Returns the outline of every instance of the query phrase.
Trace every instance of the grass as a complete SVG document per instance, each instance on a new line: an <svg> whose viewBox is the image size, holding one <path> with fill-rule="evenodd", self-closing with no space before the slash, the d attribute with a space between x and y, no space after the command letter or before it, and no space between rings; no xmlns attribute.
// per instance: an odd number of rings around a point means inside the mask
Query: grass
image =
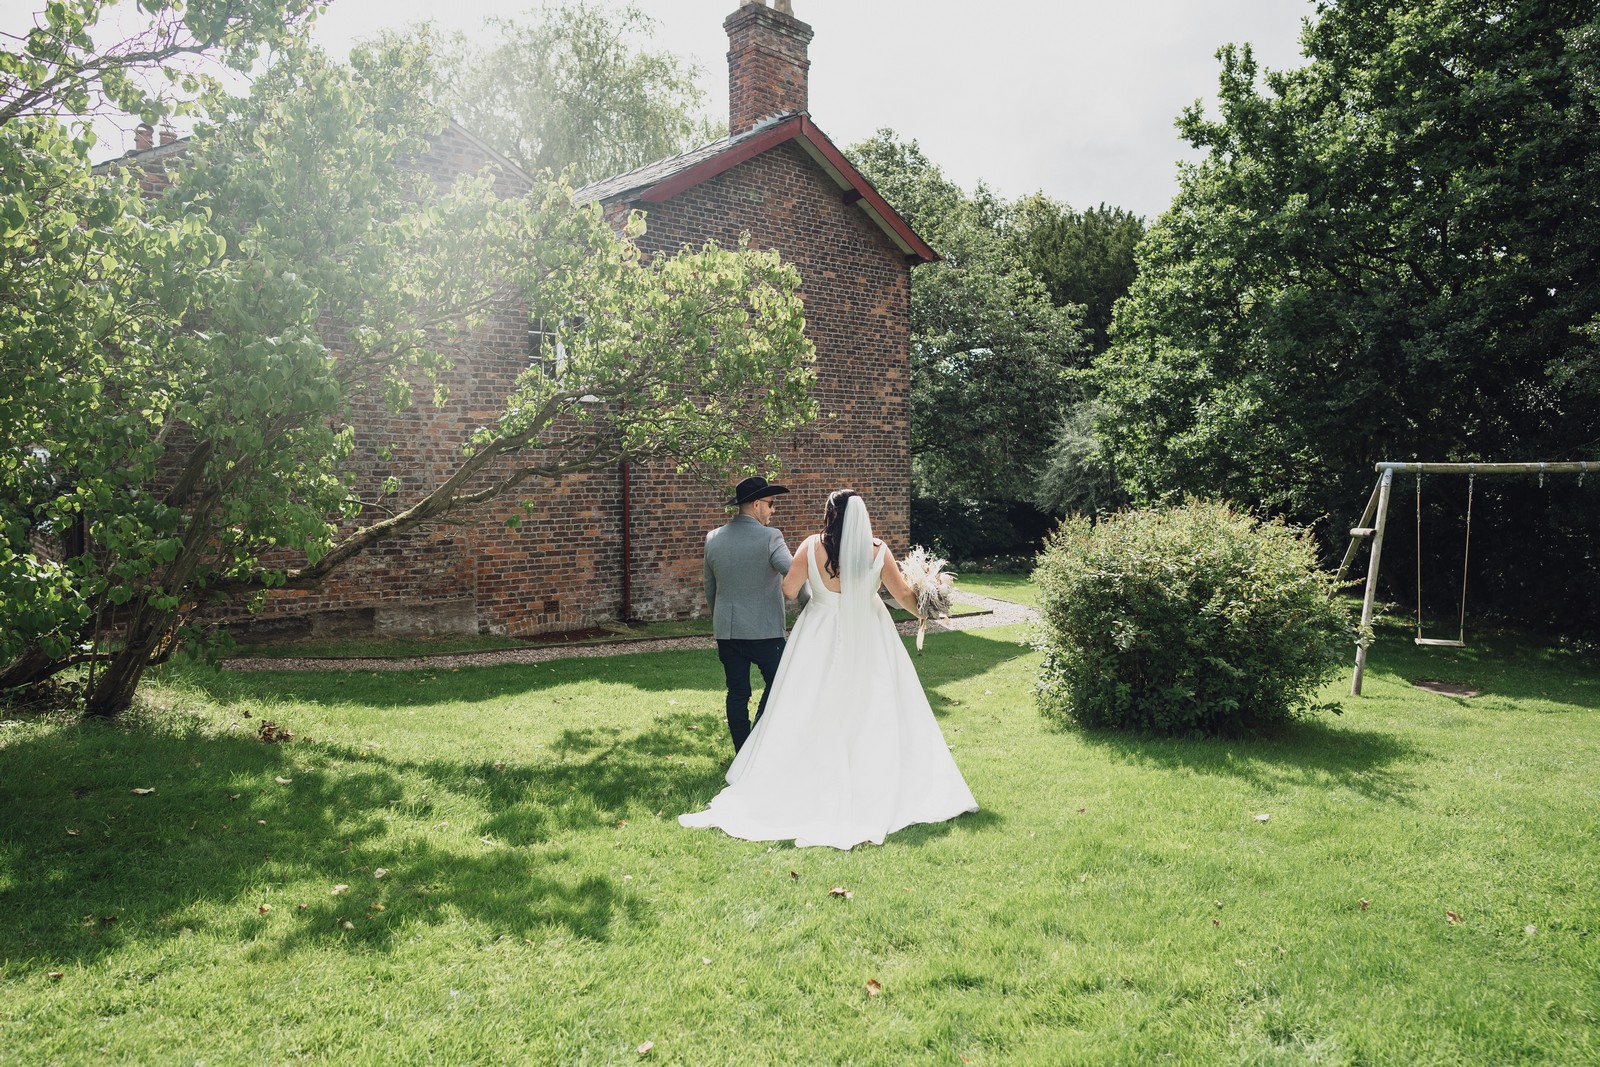
<svg viewBox="0 0 1600 1067"><path fill-rule="evenodd" d="M642 640L711 635L713 625L709 618L631 624L607 623L579 633L536 635L524 638L495 635L464 635L429 637L349 637L304 639L260 645L240 646L231 654L240 658L399 658L558 646L580 646ZM978 613L985 609L956 603L950 613L957 616ZM889 614L897 622L912 620L917 616L891 605ZM786 623L792 627L795 617L791 613Z"/></svg>
<svg viewBox="0 0 1600 1067"><path fill-rule="evenodd" d="M960 572L955 580L958 589L1039 609L1038 589L1032 582L1030 576L1021 574L981 573Z"/></svg>
<svg viewBox="0 0 1600 1067"><path fill-rule="evenodd" d="M602 1064L1575 1063L1600 1061L1600 667L1581 655L1494 638L1466 651L1421 651L1390 629L1370 655L1365 698L1344 698L1345 714L1252 742L1174 741L1050 731L1030 705L1035 657L1012 630L940 634L916 662L947 737L984 811L847 854L741 842L674 823L717 791L728 750L715 655L688 651L454 671L213 674L168 670L137 720L114 727L29 719L0 726L0 1059L27 1063L504 1062ZM1470 701L1412 689L1420 676L1463 682L1484 692ZM294 729L293 743L265 745L255 737L263 717Z"/></svg>

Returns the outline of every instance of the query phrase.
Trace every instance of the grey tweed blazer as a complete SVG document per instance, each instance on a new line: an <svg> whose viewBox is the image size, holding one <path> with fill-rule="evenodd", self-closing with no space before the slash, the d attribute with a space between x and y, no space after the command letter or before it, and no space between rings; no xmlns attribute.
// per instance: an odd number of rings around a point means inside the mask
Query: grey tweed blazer
<svg viewBox="0 0 1600 1067"><path fill-rule="evenodd" d="M725 525L707 533L704 560L704 592L712 614L715 639L767 639L784 637L785 603L781 586L793 558L780 530L763 525L752 516L736 515ZM802 589L801 603L808 599Z"/></svg>

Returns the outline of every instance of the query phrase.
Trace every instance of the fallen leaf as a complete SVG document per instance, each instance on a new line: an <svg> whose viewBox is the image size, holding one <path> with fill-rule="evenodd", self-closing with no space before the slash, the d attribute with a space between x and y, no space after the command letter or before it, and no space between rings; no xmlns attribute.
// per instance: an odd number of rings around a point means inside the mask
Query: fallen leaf
<svg viewBox="0 0 1600 1067"><path fill-rule="evenodd" d="M309 905L302 903L298 903L296 906L297 910L303 911L307 909Z"/></svg>
<svg viewBox="0 0 1600 1067"><path fill-rule="evenodd" d="M389 870L387 868L379 867L373 871L374 878L380 879L389 874Z"/></svg>
<svg viewBox="0 0 1600 1067"><path fill-rule="evenodd" d="M1267 822L1270 818L1269 814L1263 813L1254 816L1255 821L1260 822Z"/></svg>
<svg viewBox="0 0 1600 1067"><path fill-rule="evenodd" d="M348 884L336 884L332 889L332 895L341 895L347 891L350 888Z"/></svg>
<svg viewBox="0 0 1600 1067"><path fill-rule="evenodd" d="M687 726L687 729L694 731L700 730L702 728L697 724L691 724Z"/></svg>
<svg viewBox="0 0 1600 1067"><path fill-rule="evenodd" d="M798 871L790 870L789 875L792 881L798 881L800 876Z"/></svg>
<svg viewBox="0 0 1600 1067"><path fill-rule="evenodd" d="M1220 928L1220 920L1215 918L1212 920L1214 928Z"/></svg>
<svg viewBox="0 0 1600 1067"><path fill-rule="evenodd" d="M1537 927L1532 924L1525 926L1524 931L1523 931L1525 935L1532 936L1537 933Z"/></svg>
<svg viewBox="0 0 1600 1067"><path fill-rule="evenodd" d="M230 801L236 801L240 795L236 793L231 794L227 794L226 799Z"/></svg>
<svg viewBox="0 0 1600 1067"><path fill-rule="evenodd" d="M496 760L492 766L495 771L500 771L504 770L505 764L501 760Z"/></svg>
<svg viewBox="0 0 1600 1067"><path fill-rule="evenodd" d="M628 821L625 819L620 819L616 824L618 828L623 828L628 825Z"/></svg>
<svg viewBox="0 0 1600 1067"><path fill-rule="evenodd" d="M104 916L99 920L101 924L106 926L115 925L118 921L118 916Z"/></svg>
<svg viewBox="0 0 1600 1067"><path fill-rule="evenodd" d="M637 1053L642 1056L649 1053L654 1048L653 1041L645 1041L637 1047Z"/></svg>
<svg viewBox="0 0 1600 1067"><path fill-rule="evenodd" d="M1077 811L1078 814L1082 814L1086 813L1086 808L1080 807Z"/></svg>
<svg viewBox="0 0 1600 1067"><path fill-rule="evenodd" d="M353 930L354 926L353 922L346 920L342 923L342 928L348 930Z"/></svg>
<svg viewBox="0 0 1600 1067"><path fill-rule="evenodd" d="M711 958L705 957L701 957L701 961L703 965L709 966L712 962Z"/></svg>
<svg viewBox="0 0 1600 1067"><path fill-rule="evenodd" d="M1451 925L1460 925L1463 921L1462 917L1457 913L1451 910L1446 910L1445 913L1447 920Z"/></svg>
<svg viewBox="0 0 1600 1067"><path fill-rule="evenodd" d="M866 983L866 989L869 996L874 997L878 996L882 990L880 983L874 979L868 979Z"/></svg>
<svg viewBox="0 0 1600 1067"><path fill-rule="evenodd" d="M1369 909L1370 901L1365 898L1359 900L1360 910L1365 911Z"/></svg>
<svg viewBox="0 0 1600 1067"><path fill-rule="evenodd" d="M263 826L267 825L265 818L256 820L258 824Z"/></svg>
<svg viewBox="0 0 1600 1067"><path fill-rule="evenodd" d="M269 913L272 909L270 905L263 903L258 908L258 914L265 915Z"/></svg>
<svg viewBox="0 0 1600 1067"><path fill-rule="evenodd" d="M58 971L52 971L47 973L47 977L52 980L58 980L64 977L64 972Z"/></svg>
<svg viewBox="0 0 1600 1067"><path fill-rule="evenodd" d="M131 788L130 792L134 795L141 795L139 796L150 795L156 793L156 788L136 788Z"/></svg>
<svg viewBox="0 0 1600 1067"><path fill-rule="evenodd" d="M384 904L375 902L368 905L370 910L381 911L387 910Z"/></svg>
<svg viewBox="0 0 1600 1067"><path fill-rule="evenodd" d="M1216 907L1220 908L1224 906L1222 900L1215 900L1214 903Z"/></svg>
<svg viewBox="0 0 1600 1067"><path fill-rule="evenodd" d="M81 831L77 829L67 829L66 831L67 835L72 836L81 836Z"/></svg>
<svg viewBox="0 0 1600 1067"><path fill-rule="evenodd" d="M281 776L275 776L275 783L282 785L286 785L292 782L292 778Z"/></svg>
<svg viewBox="0 0 1600 1067"><path fill-rule="evenodd" d="M829 895L833 897L841 897L845 899L849 899L853 898L853 892L841 886L836 886L829 889Z"/></svg>

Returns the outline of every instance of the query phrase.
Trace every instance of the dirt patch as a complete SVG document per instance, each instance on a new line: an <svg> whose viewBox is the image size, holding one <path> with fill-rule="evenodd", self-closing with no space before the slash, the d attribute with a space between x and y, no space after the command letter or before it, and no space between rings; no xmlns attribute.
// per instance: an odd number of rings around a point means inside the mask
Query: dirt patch
<svg viewBox="0 0 1600 1067"><path fill-rule="evenodd" d="M1480 691L1459 683L1428 679L1410 681L1414 687L1443 695L1470 698L1479 695Z"/></svg>

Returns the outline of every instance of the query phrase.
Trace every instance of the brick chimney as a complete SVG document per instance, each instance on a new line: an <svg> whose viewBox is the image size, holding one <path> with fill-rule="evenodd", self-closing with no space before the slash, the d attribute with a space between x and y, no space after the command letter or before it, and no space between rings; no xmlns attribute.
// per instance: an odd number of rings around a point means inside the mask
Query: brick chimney
<svg viewBox="0 0 1600 1067"><path fill-rule="evenodd" d="M160 131L159 140L161 145L168 145L178 138L175 129L169 126L163 126Z"/></svg>
<svg viewBox="0 0 1600 1067"><path fill-rule="evenodd" d="M729 38L729 134L733 137L748 131L762 121L783 114L808 111L808 45L814 35L811 26L793 17L788 0L779 0L776 9L761 0L748 0L723 22Z"/></svg>
<svg viewBox="0 0 1600 1067"><path fill-rule="evenodd" d="M135 130L135 150L140 151L152 148L154 131L152 125L145 123L140 123Z"/></svg>

